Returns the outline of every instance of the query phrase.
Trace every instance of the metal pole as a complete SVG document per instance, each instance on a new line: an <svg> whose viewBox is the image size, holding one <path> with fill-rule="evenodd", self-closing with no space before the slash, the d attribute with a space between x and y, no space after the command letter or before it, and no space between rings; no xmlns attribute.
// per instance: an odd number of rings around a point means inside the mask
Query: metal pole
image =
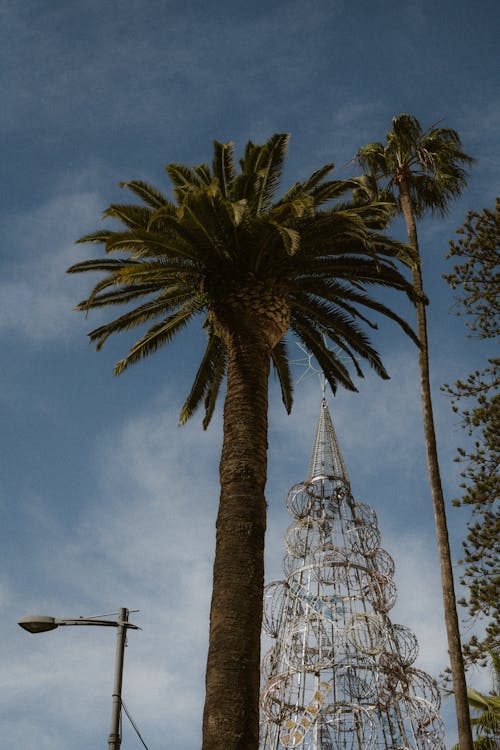
<svg viewBox="0 0 500 750"><path fill-rule="evenodd" d="M128 617L128 609L120 608L119 624L117 628L117 638L115 668L114 685L112 708L111 727L108 742L109 750L120 750L121 741L120 730L121 702L121 696L123 672L124 652L126 641L126 636Z"/></svg>

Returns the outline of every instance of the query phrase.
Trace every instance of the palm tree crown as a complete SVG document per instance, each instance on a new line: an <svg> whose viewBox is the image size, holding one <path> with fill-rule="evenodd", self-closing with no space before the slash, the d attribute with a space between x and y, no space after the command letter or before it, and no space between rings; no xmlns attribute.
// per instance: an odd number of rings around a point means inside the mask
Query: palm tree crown
<svg viewBox="0 0 500 750"><path fill-rule="evenodd" d="M274 202L289 136L276 133L263 147L248 143L238 172L233 161L233 145L215 142L212 168L205 164L193 168L171 163L165 168L173 184L174 203L156 189L140 180L121 184L141 199L142 205L111 205L103 216L121 220L123 231L102 230L81 238L79 242L103 243L107 254L122 253L127 257L90 260L74 264L67 272L104 271L105 276L76 308L81 310L148 300L88 334L99 350L111 334L154 322L115 367L116 375L172 339L193 318L201 315L208 339L204 355L180 417L182 424L203 401L206 427L211 418L226 366L227 334L233 326L255 326L261 310L287 318L283 332L289 327L317 358L334 391L338 382L350 390L356 390L346 365L323 344L323 333L353 364L357 374L362 375L359 358L365 359L384 379L388 375L358 322L374 326L359 309L364 307L394 319L412 338L413 333L402 319L364 291L375 284L403 290L412 299L416 298L410 285L396 268L395 258L410 261L409 249L379 233L391 216L391 206L383 201L370 201L362 180L326 180L334 165L327 164ZM292 387L282 335L272 343L272 361L280 380L285 407L291 409ZM339 201L349 191L356 191L356 201Z"/></svg>
<svg viewBox="0 0 500 750"><path fill-rule="evenodd" d="M453 129L432 127L424 131L416 118L408 114L402 114L392 119L392 130L388 131L385 145L378 142L370 144L360 149L357 156L359 162L379 182L385 181L384 189L398 197L398 188L403 182L408 183L412 207L416 218L421 218L428 210L443 215L447 213L449 202L461 194L466 184L467 173L464 167L471 165L474 160L463 151L458 133Z"/></svg>

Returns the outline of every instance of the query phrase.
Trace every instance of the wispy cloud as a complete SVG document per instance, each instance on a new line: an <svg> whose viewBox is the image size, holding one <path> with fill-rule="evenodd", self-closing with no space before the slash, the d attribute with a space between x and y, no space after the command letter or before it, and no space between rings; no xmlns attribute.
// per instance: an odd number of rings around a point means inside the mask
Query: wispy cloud
<svg viewBox="0 0 500 750"><path fill-rule="evenodd" d="M72 309L83 296L87 280L66 276L66 269L80 258L88 257L87 251L73 249L76 239L97 224L104 203L96 192L82 190L64 194L60 193L26 215L13 215L7 220L4 240L7 250L2 279L0 283L1 312L0 319L0 336L12 340L21 339L37 346L43 345L50 341L65 341L85 324L81 315L71 314Z"/></svg>

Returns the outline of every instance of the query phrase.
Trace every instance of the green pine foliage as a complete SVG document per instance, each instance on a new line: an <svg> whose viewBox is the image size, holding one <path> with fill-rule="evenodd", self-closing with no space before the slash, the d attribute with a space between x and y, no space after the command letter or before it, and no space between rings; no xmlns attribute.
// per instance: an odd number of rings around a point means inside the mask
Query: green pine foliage
<svg viewBox="0 0 500 750"><path fill-rule="evenodd" d="M462 582L468 592L461 602L473 619L479 619L485 625L484 637L474 636L464 646L465 661L486 663L489 652L500 645L500 358L490 358L484 370L476 370L464 379L442 388L451 397L454 411L460 415L462 426L473 439L470 449L459 448L458 461L465 465L461 473L463 496L455 501L456 506L469 506L472 510L467 536L463 543L464 552ZM456 264L452 273L444 276L455 291L458 307L457 314L464 314L470 334L483 339L498 340L500 329L499 305L500 287L499 263L500 257L500 200L497 198L495 209L484 209L481 213L469 212L464 226L458 230L459 239L451 242L448 257L462 262Z"/></svg>
<svg viewBox="0 0 500 750"><path fill-rule="evenodd" d="M482 212L468 211L464 225L457 230L458 239L450 242L450 250L446 258L457 261L452 272L443 276L456 293L457 315L466 315L465 323L474 336L482 338L497 339L500 333L500 197L497 197L494 209L485 208Z"/></svg>

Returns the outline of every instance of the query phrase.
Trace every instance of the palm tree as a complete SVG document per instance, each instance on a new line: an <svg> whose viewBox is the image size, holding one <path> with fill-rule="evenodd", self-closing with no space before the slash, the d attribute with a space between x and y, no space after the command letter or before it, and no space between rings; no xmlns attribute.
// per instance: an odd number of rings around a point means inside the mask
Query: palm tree
<svg viewBox="0 0 500 750"><path fill-rule="evenodd" d="M416 305L418 338L420 343L419 359L421 395L428 468L438 544L445 617L459 732L460 750L471 750L472 746L464 668L459 629L444 501L438 459L431 397L426 313L423 295L422 267L415 221L429 211L444 215L451 200L461 195L466 183L465 167L474 161L463 152L459 136L453 129L432 127L425 132L416 118L406 113L392 119L392 130L388 132L386 145L374 142L360 149L357 156L359 162L382 187L382 194L388 199L391 195L404 218L407 230L408 242L420 261L413 266L413 283L419 298Z"/></svg>
<svg viewBox="0 0 500 750"><path fill-rule="evenodd" d="M196 317L207 332L207 346L179 418L182 425L201 404L205 405L204 428L209 424L223 379L228 375L223 418L224 432L220 469L221 491L217 527L203 731L203 750L248 750L258 748L260 643L264 573L263 562L266 503L268 380L271 361L278 376L286 410L292 407L292 386L284 337L289 329L315 355L334 391L338 384L356 391L347 365L324 344L324 335L348 358L359 377L363 359L383 378L389 377L362 327L371 324L363 308L392 318L416 341L407 323L365 291L374 285L400 290L415 302L415 291L397 268L398 259L409 263L409 249L381 233L393 213L390 204L369 199L362 180L327 180L334 165L328 164L275 200L288 141L286 134L275 134L262 147L248 143L238 171L233 161L233 145L215 142L212 168L204 164L194 168L176 164L167 165L175 202L144 182L134 181L123 184L142 200L140 205L111 205L104 214L123 223L122 231L101 230L79 241L103 244L107 254L122 253L123 257L82 261L69 269L70 273L94 271L105 273L86 300L76 307L80 310L142 301L118 317L88 334L99 350L111 334L151 324L115 368L116 375L168 342ZM340 201L348 191L356 191L356 199Z"/></svg>
<svg viewBox="0 0 500 750"><path fill-rule="evenodd" d="M468 688L468 697L470 706L479 714L471 719L471 724L477 729L477 738L474 742L474 746L475 750L498 750L500 743L500 696L490 695L484 694L477 691L473 688Z"/></svg>
<svg viewBox="0 0 500 750"><path fill-rule="evenodd" d="M490 651L490 655L494 674L494 690L489 694L481 693L473 688L468 688L467 693L470 706L478 714L471 720L471 724L476 730L477 736L473 744L474 750L497 750L500 746L500 697L499 693L500 685L500 657L498 653ZM457 745L452 750L460 750Z"/></svg>

